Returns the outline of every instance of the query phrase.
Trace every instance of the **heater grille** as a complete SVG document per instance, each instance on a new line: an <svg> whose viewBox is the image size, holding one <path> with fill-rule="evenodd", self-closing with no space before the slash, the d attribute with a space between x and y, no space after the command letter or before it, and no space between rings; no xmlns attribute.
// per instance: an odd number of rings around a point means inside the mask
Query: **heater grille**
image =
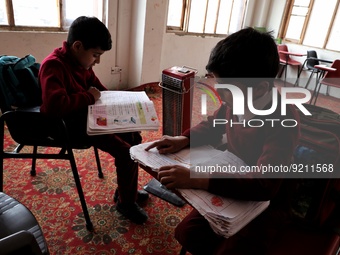
<svg viewBox="0 0 340 255"><path fill-rule="evenodd" d="M177 67L174 67L169 69L164 70L162 74L162 83L163 113L163 135L169 135L174 136L179 135L186 129L190 127L191 117L191 101L190 97L191 91L190 89L195 73L194 71L189 71L185 73L181 72L181 68Z"/></svg>

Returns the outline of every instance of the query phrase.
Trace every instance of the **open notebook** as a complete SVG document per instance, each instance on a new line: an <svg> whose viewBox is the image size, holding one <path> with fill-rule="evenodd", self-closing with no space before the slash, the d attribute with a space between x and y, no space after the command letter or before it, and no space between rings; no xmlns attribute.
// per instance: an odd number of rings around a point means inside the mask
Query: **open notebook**
<svg viewBox="0 0 340 255"><path fill-rule="evenodd" d="M157 130L159 127L159 121L152 101L148 97L144 91L101 91L101 98L95 102L95 104L88 106L87 131L88 135L96 135L136 131L147 130Z"/></svg>
<svg viewBox="0 0 340 255"><path fill-rule="evenodd" d="M179 191L184 198L206 218L215 232L227 238L235 234L262 212L269 206L270 201L244 201L218 196L203 190L193 189L179 189ZM230 164L238 168L246 165L243 161L233 154L228 151L221 151L209 146L194 147L185 149L177 153L163 155L158 153L157 149L154 148L146 152L145 149L150 143L145 143L131 147L130 152L131 158L140 163L156 171L162 166L169 165L181 165L190 168L193 172L196 166L213 165L215 164L226 165Z"/></svg>

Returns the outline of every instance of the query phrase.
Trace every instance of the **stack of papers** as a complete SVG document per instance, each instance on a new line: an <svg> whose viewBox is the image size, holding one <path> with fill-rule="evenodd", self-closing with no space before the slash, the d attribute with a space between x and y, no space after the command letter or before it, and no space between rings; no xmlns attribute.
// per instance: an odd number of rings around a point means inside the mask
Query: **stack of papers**
<svg viewBox="0 0 340 255"><path fill-rule="evenodd" d="M227 238L233 235L245 226L262 212L269 206L270 201L247 201L239 200L218 196L203 190L193 189L178 189L182 196L207 219L214 231L218 234ZM149 142L131 147L130 152L131 158L140 163L156 171L162 166L169 165L181 165L190 168L192 172L196 165L213 165L215 164L226 165L230 164L239 167L246 164L240 159L232 153L228 151L220 151L208 145L204 146L187 148L173 154L159 154L156 148L146 151L145 148L152 143ZM209 178L213 178L213 175L208 174Z"/></svg>
<svg viewBox="0 0 340 255"><path fill-rule="evenodd" d="M88 135L97 135L114 133L118 133L147 130L158 130L159 126L159 121L152 101L148 97L144 91L102 91L100 99L96 101L94 105L88 106L87 131Z"/></svg>
<svg viewBox="0 0 340 255"><path fill-rule="evenodd" d="M150 149L148 152L144 149L154 142L148 142L133 146L130 149L130 155L132 159L140 163L145 166L147 166L153 170L157 172L160 167L168 165L180 165L189 168L194 165L197 164L203 160L216 156L222 152L213 148L212 146L208 145L201 146L189 149L190 148L186 148L176 153L163 154L159 154L158 150L155 148Z"/></svg>
<svg viewBox="0 0 340 255"><path fill-rule="evenodd" d="M266 201L261 202L255 201L243 201L231 199L215 195L203 190L187 189L179 189L181 195L203 216L207 219L211 227L214 231L216 233L227 238L233 235L245 226L268 207L270 202Z"/></svg>

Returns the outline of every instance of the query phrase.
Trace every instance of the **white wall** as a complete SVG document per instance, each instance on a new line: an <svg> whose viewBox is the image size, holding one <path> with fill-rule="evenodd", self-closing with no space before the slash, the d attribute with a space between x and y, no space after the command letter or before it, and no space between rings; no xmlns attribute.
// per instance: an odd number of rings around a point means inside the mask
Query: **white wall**
<svg viewBox="0 0 340 255"><path fill-rule="evenodd" d="M207 63L211 50L221 38L216 38L208 37L206 38L190 36L182 36L176 35L172 33L165 33L163 41L162 58L160 71L173 66L188 66L198 70L198 76L204 76L206 72L205 67Z"/></svg>
<svg viewBox="0 0 340 255"><path fill-rule="evenodd" d="M67 33L45 32L15 32L17 31L6 32L0 31L0 55L12 55L20 57L31 54L35 57L38 62L40 62L57 47L61 47L63 41L65 41L67 37ZM101 57L101 64L94 67L97 74L101 79L102 82L110 88L114 88L115 80L113 75L111 75L111 66L114 66L116 50L110 50ZM116 0L109 1L109 14L108 27L113 38L113 45L115 45L116 37L117 18L116 20Z"/></svg>
<svg viewBox="0 0 340 255"><path fill-rule="evenodd" d="M166 33L165 29L167 9L167 0L109 0L108 26L113 38L113 49L102 56L101 64L95 66L95 72L104 84L111 89L121 89L134 87L146 83L160 81L162 70L172 66L189 66L197 69L199 77L205 74L205 67L211 50L221 38L190 36L179 36L172 33ZM55 48L61 46L62 41L66 40L66 33L0 32L0 54L23 56L30 53L36 57L39 62ZM273 31L276 37L279 28L286 0L249 0L244 26L264 26ZM316 49L320 58L335 59L340 57L340 52L333 52L320 49ZM290 51L304 52L311 47L288 44ZM113 66L118 66L122 68L121 74L110 74ZM288 77L296 77L296 69L288 68ZM340 96L336 89L332 89L332 95ZM298 58L297 60L303 62L304 58ZM307 75L303 73L303 78Z"/></svg>
<svg viewBox="0 0 340 255"><path fill-rule="evenodd" d="M138 84L142 74L143 49L144 45L144 36L146 9L146 0L140 0L138 1L134 1L132 5L132 21L130 31L130 35L129 46L130 50L129 67L129 72L128 70L129 76L128 81L129 83L127 87L134 87Z"/></svg>
<svg viewBox="0 0 340 255"><path fill-rule="evenodd" d="M162 51L163 35L166 22L166 18L165 14L167 9L167 1L163 0L154 0L150 1L144 0L134 1L132 9L132 23L130 41L130 57L128 87L135 87L142 84L159 81L159 74Z"/></svg>
<svg viewBox="0 0 340 255"><path fill-rule="evenodd" d="M283 15L284 7L285 9L286 0L274 0L276 1L271 1L271 3L268 10L268 13L264 15L268 18L267 19L265 25L267 27L268 31L273 31L273 36L276 38L278 34L281 23L281 22Z"/></svg>
<svg viewBox="0 0 340 255"><path fill-rule="evenodd" d="M7 55L24 56L28 54L31 54L36 57L37 61L41 62L44 58L44 57L50 53L52 49L56 48L61 46L62 41L66 40L66 33L53 33L31 32L5 32L1 31L0 34L1 38L0 43L0 55Z"/></svg>

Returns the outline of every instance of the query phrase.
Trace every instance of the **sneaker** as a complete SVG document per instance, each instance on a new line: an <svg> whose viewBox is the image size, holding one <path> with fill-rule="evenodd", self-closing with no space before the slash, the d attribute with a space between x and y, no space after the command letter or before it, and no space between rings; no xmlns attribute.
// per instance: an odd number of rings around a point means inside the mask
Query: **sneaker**
<svg viewBox="0 0 340 255"><path fill-rule="evenodd" d="M146 222L148 218L148 216L146 212L136 203L122 203L118 201L116 205L116 210L119 212L128 219L133 222L137 224L142 224Z"/></svg>
<svg viewBox="0 0 340 255"><path fill-rule="evenodd" d="M138 190L137 192L137 196L136 203L140 204L144 204L148 199L149 197L149 193L144 190ZM119 194L118 189L116 189L113 199L116 204L119 199Z"/></svg>

